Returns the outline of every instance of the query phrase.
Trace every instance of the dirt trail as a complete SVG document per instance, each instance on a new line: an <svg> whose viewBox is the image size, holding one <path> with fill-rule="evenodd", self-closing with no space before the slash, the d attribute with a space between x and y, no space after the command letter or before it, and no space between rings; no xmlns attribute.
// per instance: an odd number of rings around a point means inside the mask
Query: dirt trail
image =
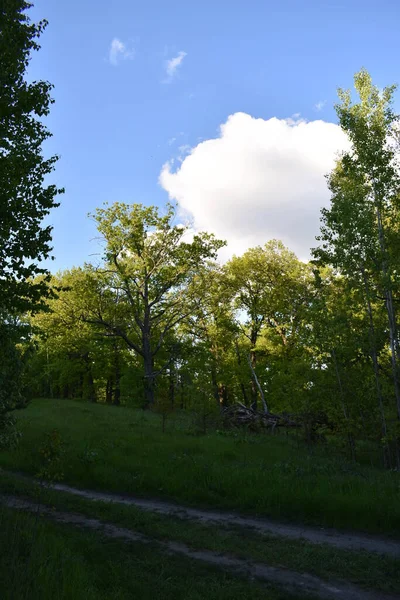
<svg viewBox="0 0 400 600"><path fill-rule="evenodd" d="M327 600L399 600L399 596L390 595L379 592L369 591L345 582L326 582L319 578L311 575L298 573L281 568L273 567L264 564L244 560L206 550L195 550L182 543L155 540L134 531L79 514L52 510L47 506L19 498L14 496L0 495L0 503L11 508L40 514L58 522L79 526L95 530L108 537L128 542L151 543L171 554L177 554L217 566L237 574L262 581L276 584L293 593L308 594Z"/></svg>
<svg viewBox="0 0 400 600"><path fill-rule="evenodd" d="M89 490L75 488L61 483L49 486L53 489L65 492L95 501L101 501L135 506L144 510L185 519L195 520L206 523L217 523L234 526L238 526L252 529L262 533L276 535L292 539L301 539L316 544L327 544L342 549L358 551L362 550L400 557L400 541L392 540L365 534L347 533L329 529L279 523L266 519L246 517L230 512L192 508L163 501Z"/></svg>

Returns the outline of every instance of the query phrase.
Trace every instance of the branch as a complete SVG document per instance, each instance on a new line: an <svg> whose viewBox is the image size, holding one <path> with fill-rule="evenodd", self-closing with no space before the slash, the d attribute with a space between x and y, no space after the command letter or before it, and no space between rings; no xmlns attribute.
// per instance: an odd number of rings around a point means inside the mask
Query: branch
<svg viewBox="0 0 400 600"><path fill-rule="evenodd" d="M165 235L161 245L160 250L156 256L153 261L153 265L148 274L150 276L155 272L162 263L164 259L165 254L171 251L171 248L177 248L182 238L182 236L174 240L173 244L170 245L167 243L171 240L165 239ZM163 230L162 233L165 234L165 230Z"/></svg>
<svg viewBox="0 0 400 600"><path fill-rule="evenodd" d="M87 323L91 324L100 325L104 327L110 331L116 336L122 338L128 346L130 348L134 350L138 354L143 357L144 353L142 349L137 345L133 342L129 338L123 330L119 327L111 324L104 320L100 315L98 319L90 319L82 315L82 320Z"/></svg>
<svg viewBox="0 0 400 600"><path fill-rule="evenodd" d="M180 271L182 272L178 272L178 274L167 282L161 289L155 298L150 302L149 307L150 308L151 308L160 301L164 294L170 289L174 286L179 278L180 277L185 274L185 270Z"/></svg>
<svg viewBox="0 0 400 600"><path fill-rule="evenodd" d="M174 354L172 354L166 363L157 371L153 372L153 376L156 377L158 376L166 370L171 364L175 359L175 358Z"/></svg>
<svg viewBox="0 0 400 600"><path fill-rule="evenodd" d="M264 393L258 379L252 364L251 361L250 355L247 355L247 360L252 374L255 382L258 388L261 398L263 406L264 412L265 413L269 413L268 408L265 399Z"/></svg>
<svg viewBox="0 0 400 600"><path fill-rule="evenodd" d="M172 321L168 324L165 326L163 331L160 335L159 340L154 351L152 352L152 356L156 355L160 349L166 334L169 331L176 325L184 319L189 315L189 313L187 314L181 315L179 318Z"/></svg>
<svg viewBox="0 0 400 600"><path fill-rule="evenodd" d="M115 253L113 256L113 262L127 289L123 290L127 293L128 298L133 305L134 301L130 290L128 281L126 277L123 272L121 267L117 260L117 256ZM135 278L136 277L131 277L132 280L137 289L139 294L144 298L143 292L141 290L140 286L137 282Z"/></svg>
<svg viewBox="0 0 400 600"><path fill-rule="evenodd" d="M170 303L168 306L163 309L161 309L158 313L153 316L150 317L150 320L153 322L162 317L167 311L171 309L177 305L181 303L181 299L179 299L174 302ZM151 308L151 303L150 306Z"/></svg>
<svg viewBox="0 0 400 600"><path fill-rule="evenodd" d="M284 346L288 345L287 344L287 338L284 332L284 328L280 327L274 319L268 318L267 320L269 325L276 330L279 336L280 336Z"/></svg>

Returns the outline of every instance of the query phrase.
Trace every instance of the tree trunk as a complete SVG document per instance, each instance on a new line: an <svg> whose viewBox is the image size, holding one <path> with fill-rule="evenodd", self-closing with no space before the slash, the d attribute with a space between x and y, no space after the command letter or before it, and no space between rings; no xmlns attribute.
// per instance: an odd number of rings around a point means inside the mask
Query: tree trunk
<svg viewBox="0 0 400 600"><path fill-rule="evenodd" d="M96 398L96 392L91 367L89 367L88 374L88 380L89 396L89 400L94 403L96 403L97 399Z"/></svg>
<svg viewBox="0 0 400 600"><path fill-rule="evenodd" d="M185 407L184 396L184 378L182 372L180 375L180 407L182 411Z"/></svg>
<svg viewBox="0 0 400 600"><path fill-rule="evenodd" d="M145 304L143 324L142 335L142 345L144 365L144 393L145 401L144 408L146 409L151 408L154 404L155 397L154 396L155 379L154 368L154 359L151 346L151 324L149 302L148 296L147 281L146 279L145 290L145 294L144 298Z"/></svg>
<svg viewBox="0 0 400 600"><path fill-rule="evenodd" d="M170 366L169 373L169 400L171 408L173 409L175 404L175 366L174 361L172 361Z"/></svg>
<svg viewBox="0 0 400 600"><path fill-rule="evenodd" d="M228 406L228 393L226 385L220 384L218 387L219 407L224 408Z"/></svg>
<svg viewBox="0 0 400 600"><path fill-rule="evenodd" d="M47 369L47 379L48 383L49 397L52 398L53 398L53 394L52 377L50 376L49 359L49 352L47 344L46 345L46 349ZM48 397L47 392L46 393L45 397Z"/></svg>
<svg viewBox="0 0 400 600"><path fill-rule="evenodd" d="M240 386L243 398L243 399L245 406L249 406L247 393L246 390L245 385L241 382L240 381Z"/></svg>
<svg viewBox="0 0 400 600"><path fill-rule="evenodd" d="M217 380L217 376L216 367L214 359L213 358L211 369L211 378L214 398L217 405L220 409L220 403L219 388Z"/></svg>
<svg viewBox="0 0 400 600"><path fill-rule="evenodd" d="M73 397L76 398L84 399L84 375L81 373L80 372L78 387L77 391L74 391L76 390L76 386L73 387L74 390Z"/></svg>
<svg viewBox="0 0 400 600"><path fill-rule="evenodd" d="M241 380L240 382L240 386L245 406L248 406L248 399L246 389L244 384ZM242 363L242 362L239 349L237 340L235 338L235 347L237 359L239 367L241 367Z"/></svg>
<svg viewBox="0 0 400 600"><path fill-rule="evenodd" d="M249 364L252 373L251 386L251 407L253 410L257 410L257 404L258 396L256 380L254 376L255 372L256 364L256 354L254 350L250 351Z"/></svg>
<svg viewBox="0 0 400 600"><path fill-rule="evenodd" d="M377 204L376 209L378 228L379 242L382 255L382 269L385 297L385 304L388 317L390 345L391 353L392 374L395 394L398 420L400 418L400 396L399 371L397 362L398 358L397 324L393 298L391 277L388 268L386 256L387 255L386 248L383 224L379 204ZM375 194L376 203L378 201Z"/></svg>
<svg viewBox="0 0 400 600"><path fill-rule="evenodd" d="M86 368L87 377L88 395L88 399L92 402L96 403L96 394L91 365L91 361L90 356L88 351L84 356L84 360Z"/></svg>
<svg viewBox="0 0 400 600"><path fill-rule="evenodd" d="M336 356L336 352L333 348L331 353L334 361L335 370L341 399L342 408L346 423L348 424L349 420L347 408L342 381L339 370ZM347 434L349 445L350 450L351 458L354 462L356 460L355 445L354 439L352 434L349 430Z"/></svg>
<svg viewBox="0 0 400 600"><path fill-rule="evenodd" d="M269 413L268 408L265 399L264 393L258 379L254 368L252 363L251 356L248 356L248 363L251 370L254 382L257 387L260 394L261 399L263 407L264 413ZM253 410L257 409L252 406Z"/></svg>
<svg viewBox="0 0 400 600"><path fill-rule="evenodd" d="M144 357L144 381L145 409L149 408L153 406L155 397L154 390L154 380L153 359L151 354Z"/></svg>
<svg viewBox="0 0 400 600"><path fill-rule="evenodd" d="M109 378L107 378L106 387L106 403L108 404L112 404L112 387L113 389L112 380Z"/></svg>
<svg viewBox="0 0 400 600"><path fill-rule="evenodd" d="M120 403L120 398L121 394L120 389L120 378L121 380L120 363L118 350L119 349L115 348L114 353L114 374L115 380L114 393L114 397L113 404L119 407Z"/></svg>
<svg viewBox="0 0 400 600"><path fill-rule="evenodd" d="M374 322L369 290L369 285L365 271L362 268L362 275L363 277L366 295L366 305L369 322L370 352L373 365L378 403L381 416L381 427L382 437L386 439L387 433L387 428L383 402L382 390L380 380L379 365L376 347L376 339ZM390 461L390 455L389 454L385 462Z"/></svg>

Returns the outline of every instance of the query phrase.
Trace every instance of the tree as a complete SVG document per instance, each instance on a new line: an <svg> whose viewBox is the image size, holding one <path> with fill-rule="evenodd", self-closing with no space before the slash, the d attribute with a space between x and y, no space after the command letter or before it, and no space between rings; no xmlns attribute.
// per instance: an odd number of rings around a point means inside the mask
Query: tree
<svg viewBox="0 0 400 600"><path fill-rule="evenodd" d="M50 284L57 288L57 295L47 299L47 310L31 315L32 338L37 350L28 365L27 379L33 394L38 397L51 397L76 398L118 405L129 400L131 396L132 380L140 371L136 358L129 351L122 339L106 336L104 330L99 331L89 323L82 322L82 312L93 308L96 304L97 298L92 296L90 286L86 285L93 275L89 268L76 268L52 276Z"/></svg>
<svg viewBox="0 0 400 600"><path fill-rule="evenodd" d="M127 346L143 359L144 372L145 406L154 404L154 391L156 377L168 368L173 358L173 353L156 369L155 360L170 333L191 314L190 299L186 293L187 287L206 260L215 257L217 250L223 246L223 242L206 233L195 234L190 242L184 240L188 233L188 226L174 224L175 211L172 205L167 206L166 214L162 216L158 208L153 206L148 207L138 204L130 205L116 203L111 206L97 210L94 218L105 242L104 266L92 273L92 285L97 286L97 297L103 301L82 316L86 321L105 329L109 335L123 339Z"/></svg>
<svg viewBox="0 0 400 600"><path fill-rule="evenodd" d="M23 382L24 369L27 355L29 355L29 347L23 350L20 343L26 338L27 329L26 325L15 320L7 323L0 323L0 354L1 358L0 363L0 448L5 447L11 444L16 440L18 436L14 426L15 422L14 417L11 413L14 409L24 407L26 402L24 395Z"/></svg>
<svg viewBox="0 0 400 600"><path fill-rule="evenodd" d="M328 180L332 195L330 208L322 210L321 246L314 250L314 256L321 264L330 264L345 274L352 284L363 292L366 310L368 314L371 343L371 353L378 389L380 368L376 346L376 321L379 317L379 305L383 303L387 318L393 385L398 417L400 419L399 347L397 319L393 294L399 289L397 249L398 245L399 197L400 183L398 166L396 159L395 138L398 120L392 109L394 86L385 88L382 92L373 84L370 75L362 69L354 78L355 88L361 101L352 104L350 91L339 90L340 103L336 107L341 127L348 135L351 145L350 149L342 155Z"/></svg>
<svg viewBox="0 0 400 600"><path fill-rule="evenodd" d="M0 5L0 339L0 428L4 429L13 422L8 413L21 403L23 364L17 345L21 338L21 324L18 319L23 313L40 309L48 292L47 280L49 272L39 264L50 255L51 226L43 226L43 219L56 204L55 197L60 191L53 185L44 186L44 179L53 171L57 156L44 159L41 149L43 142L51 136L41 119L48 114L52 100L50 96L51 84L43 81L27 83L25 75L32 51L40 49L37 40L47 23L32 24L25 13L32 5L24 0L7 0ZM34 281L36 275L42 276Z"/></svg>
<svg viewBox="0 0 400 600"><path fill-rule="evenodd" d="M93 380L93 357L98 345L94 337L91 327L81 322L79 309L80 305L74 289L76 283L82 276L81 270L74 269L52 277L49 284L57 290L57 294L47 300L47 310L30 316L34 342L38 345L38 350L29 369L31 385L35 387L36 395L67 397L71 394L75 397L84 397L94 401L96 397L96 393Z"/></svg>
<svg viewBox="0 0 400 600"><path fill-rule="evenodd" d="M228 388L232 389L232 373L228 376L226 365L230 348L234 347L234 339L237 331L237 327L234 322L230 300L231 292L227 283L225 273L217 263L209 262L195 276L188 290L190 297L191 313L184 325L184 330L191 339L191 343L196 347L198 354L202 349L202 376L204 381L211 379L212 394L217 407L221 408L228 403Z"/></svg>
<svg viewBox="0 0 400 600"><path fill-rule="evenodd" d="M42 143L51 136L41 119L48 114L52 100L50 94L52 87L50 83L42 81L27 83L25 73L29 63L31 52L40 48L36 40L47 25L46 20L33 25L25 13L32 5L24 0L5 0L0 7L0 243L0 317L7 313L17 314L34 308L41 303L47 292L46 279L42 278L32 281L34 276L49 273L39 262L49 257L51 250L51 227L42 224L44 218L55 205L55 196L62 191L54 185L44 185L45 178L53 171L57 156L45 159L42 154Z"/></svg>
<svg viewBox="0 0 400 600"><path fill-rule="evenodd" d="M249 352L250 356L249 368L252 375L251 391L253 408L257 406L257 400L260 388L256 372L257 362L257 346L263 331L269 330L275 339L285 347L289 344L301 315L301 307L305 301L307 286L307 266L300 262L295 255L280 242L273 240L263 246L250 249L239 257L233 257L225 267L227 283L230 287L237 316L238 325L250 344ZM264 411L266 406L264 401Z"/></svg>

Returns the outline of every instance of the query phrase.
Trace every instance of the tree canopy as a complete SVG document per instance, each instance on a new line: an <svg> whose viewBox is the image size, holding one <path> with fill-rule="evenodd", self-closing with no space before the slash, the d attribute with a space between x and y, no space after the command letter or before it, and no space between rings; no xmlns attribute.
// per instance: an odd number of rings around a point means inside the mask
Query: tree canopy
<svg viewBox="0 0 400 600"><path fill-rule="evenodd" d="M13 422L10 412L21 403L24 386L21 344L28 339L24 322L27 311L36 311L45 308L50 289L47 284L49 272L41 263L51 255L51 226L43 224L43 220L57 204L55 198L61 191L53 184L47 184L46 179L54 169L58 157L45 158L42 153L42 145L51 135L42 121L48 115L52 102L51 93L52 85L45 81L27 82L26 73L32 52L40 49L37 40L46 26L46 20L36 24L32 23L26 13L32 4L23 0L7 0L0 5L0 339L0 436L2 441L6 440L6 434Z"/></svg>
<svg viewBox="0 0 400 600"><path fill-rule="evenodd" d="M28 83L25 76L32 52L40 49L37 40L46 26L46 20L36 24L32 23L26 13L31 4L22 0L7 0L0 8L0 221L0 312L16 313L32 309L42 302L47 290L45 278L33 280L39 274L47 274L48 270L40 264L43 259L49 258L51 251L51 227L43 224L43 220L57 204L55 199L60 190L53 184L45 185L45 179L53 170L58 156L45 158L42 153L43 142L51 136L42 119L48 114L52 103L51 94L52 85L45 81Z"/></svg>

